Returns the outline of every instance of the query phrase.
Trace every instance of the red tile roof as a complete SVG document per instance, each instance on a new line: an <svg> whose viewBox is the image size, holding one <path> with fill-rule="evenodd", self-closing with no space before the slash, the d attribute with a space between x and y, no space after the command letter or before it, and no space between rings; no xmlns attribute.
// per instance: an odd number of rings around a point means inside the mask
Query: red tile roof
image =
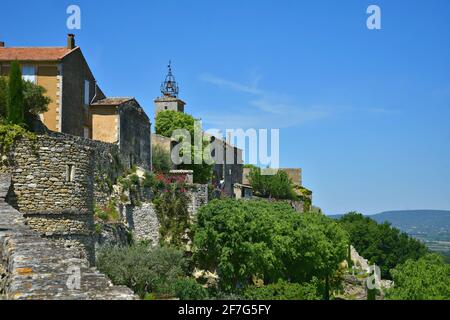
<svg viewBox="0 0 450 320"><path fill-rule="evenodd" d="M23 48L17 47L0 47L0 61L11 61L16 60L23 61L58 61L65 57L68 54L78 49L78 46L74 49L70 49L63 47L27 47Z"/></svg>

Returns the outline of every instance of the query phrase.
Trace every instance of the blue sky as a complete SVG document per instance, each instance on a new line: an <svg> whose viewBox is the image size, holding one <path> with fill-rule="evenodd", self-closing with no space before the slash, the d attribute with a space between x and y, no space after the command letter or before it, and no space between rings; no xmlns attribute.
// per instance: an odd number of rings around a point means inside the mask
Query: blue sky
<svg viewBox="0 0 450 320"><path fill-rule="evenodd" d="M171 58L181 90L180 97L187 102L187 112L203 119L204 127L237 128L280 128L281 167L303 167L305 186L313 190L315 203L330 215L356 210L369 214L395 209L450 209L450 18L450 2L446 0L384 1L380 0L250 1L175 1L28 1L2 1L0 27L0 39L10 46L65 46L67 10L69 4L80 5L82 12L82 30L75 30L77 43L82 49L102 89L110 96L136 96L149 115L153 115L153 99L159 95L159 86L165 75L167 62ZM372 32L366 28L366 9L371 4L378 4L382 11L382 30Z"/></svg>

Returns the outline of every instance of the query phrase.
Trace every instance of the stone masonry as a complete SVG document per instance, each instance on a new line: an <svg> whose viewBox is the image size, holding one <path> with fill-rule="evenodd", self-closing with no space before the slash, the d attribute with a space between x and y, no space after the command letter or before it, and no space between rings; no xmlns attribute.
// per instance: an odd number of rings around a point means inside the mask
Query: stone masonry
<svg viewBox="0 0 450 320"><path fill-rule="evenodd" d="M148 241L153 245L157 245L160 239L159 230L160 225L158 220L157 213L153 204L147 202L142 204L142 206L126 206L124 212L125 219L129 228L133 231L133 236L136 241ZM208 203L208 185L193 184L188 186L187 194L190 200L188 207L188 212L193 219L201 206Z"/></svg>
<svg viewBox="0 0 450 320"><path fill-rule="evenodd" d="M5 199L10 186L10 175L0 174L0 298L19 300L41 300L45 299L58 300L128 300L137 299L130 289L120 286L113 286L110 280L94 268L89 268L87 260L80 258L78 250L74 248L68 248L48 239L40 237L38 232L32 230L26 223L26 219L16 210L6 203Z"/></svg>
<svg viewBox="0 0 450 320"><path fill-rule="evenodd" d="M103 201L108 193L108 187L96 182L101 182L109 179L113 179L111 170L120 170L114 155L115 148L111 145L59 133L48 135L39 135L36 140L28 140L24 139L16 143L9 155L9 167L2 167L0 171L10 171L12 176L12 187L8 196L8 201L19 211L24 214L26 221L31 228L37 231L43 236L50 238L68 247L77 247L80 252L80 257L87 258L92 265L95 261L94 244L94 218L93 209L94 201Z"/></svg>

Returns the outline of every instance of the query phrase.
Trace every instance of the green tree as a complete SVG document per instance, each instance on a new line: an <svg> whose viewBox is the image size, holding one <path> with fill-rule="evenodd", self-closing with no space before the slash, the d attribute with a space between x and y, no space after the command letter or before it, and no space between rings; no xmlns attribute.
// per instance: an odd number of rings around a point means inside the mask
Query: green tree
<svg viewBox="0 0 450 320"><path fill-rule="evenodd" d="M48 106L52 100L45 95L47 91L44 87L40 86L28 81L23 81L24 101L25 118L28 125L30 125L33 117L48 111Z"/></svg>
<svg viewBox="0 0 450 320"><path fill-rule="evenodd" d="M172 137L173 132L178 129L184 129L188 131L193 137L194 133L194 129L195 119L190 115L183 113L175 111L169 110L159 112L155 120L155 132L160 135L167 137Z"/></svg>
<svg viewBox="0 0 450 320"><path fill-rule="evenodd" d="M324 216L316 214L309 214L301 215L296 212L286 203L273 203L266 201L242 201L230 200L215 200L200 209L197 216L197 223L194 227L194 258L201 268L218 272L220 279L220 285L223 290L232 291L241 286L246 286L252 283L253 279L262 279L267 285L282 279L298 283L308 282L315 276L324 281L337 271L339 263L345 259L348 241L346 233L332 220Z"/></svg>
<svg viewBox="0 0 450 320"><path fill-rule="evenodd" d="M251 185L256 193L262 197L280 199L287 199L296 200L298 197L294 190L294 186L291 180L285 171L280 170L274 175L263 175L260 168L253 167L250 172L248 177Z"/></svg>
<svg viewBox="0 0 450 320"><path fill-rule="evenodd" d="M20 125L24 124L24 102L23 83L21 71L20 66L18 61L12 61L11 66L8 84L8 101L7 106L6 119L11 123Z"/></svg>
<svg viewBox="0 0 450 320"><path fill-rule="evenodd" d="M196 127L196 120L190 115L170 110L159 112L155 122L155 132L166 137L172 138L175 130L186 130L190 137L190 142L182 139L176 142L181 143L190 143L191 147L190 151L191 155L190 160L191 164L184 163L178 166L179 169L189 170L193 170L194 174L194 183L207 183L211 181L212 175L212 165L208 163L204 157L204 151L209 145L209 141L204 140L202 136L202 128ZM194 142L197 139L202 142L201 146L196 146Z"/></svg>
<svg viewBox="0 0 450 320"><path fill-rule="evenodd" d="M403 263L409 259L416 260L430 252L424 244L393 227L388 223L379 224L375 221L356 212L352 212L340 218L339 222L342 226L350 234L350 241L361 256L365 257L372 264L374 263L380 267L383 278L390 279L390 269L395 268L398 264Z"/></svg>
<svg viewBox="0 0 450 320"><path fill-rule="evenodd" d="M26 122L30 127L33 117L48 111L48 106L51 102L51 99L45 95L46 89L40 86L28 81L22 80L23 103L24 117ZM8 78L4 77L0 77L0 117L6 118L8 110L9 98L9 89Z"/></svg>
<svg viewBox="0 0 450 320"><path fill-rule="evenodd" d="M5 77L1 77L0 75L0 118L4 118L6 116L8 99L7 97L8 87L8 83Z"/></svg>
<svg viewBox="0 0 450 320"><path fill-rule="evenodd" d="M441 256L434 254L429 254L417 260L409 260L404 263L399 265L391 271L394 282L394 287L388 291L386 297L391 300L450 300L450 265L444 262Z"/></svg>

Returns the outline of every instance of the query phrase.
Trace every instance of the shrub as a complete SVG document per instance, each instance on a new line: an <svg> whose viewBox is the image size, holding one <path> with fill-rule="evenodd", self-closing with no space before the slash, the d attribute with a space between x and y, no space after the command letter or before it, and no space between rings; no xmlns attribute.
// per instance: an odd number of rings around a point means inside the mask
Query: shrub
<svg viewBox="0 0 450 320"><path fill-rule="evenodd" d="M268 198L297 200L298 198L294 190L294 186L291 179L289 177L286 172L280 170L274 175L263 175L260 168L252 168L248 176L250 183L253 188L255 193L262 197Z"/></svg>
<svg viewBox="0 0 450 320"><path fill-rule="evenodd" d="M170 152L163 148L163 147L159 145L156 145L152 146L152 163L153 171L159 173L169 173L172 168L172 162Z"/></svg>
<svg viewBox="0 0 450 320"><path fill-rule="evenodd" d="M116 201L113 199L111 199L106 206L102 208L97 206L94 206L94 216L99 219L105 222L116 222L120 220L120 215L116 207Z"/></svg>
<svg viewBox="0 0 450 320"><path fill-rule="evenodd" d="M173 290L176 297L182 300L204 300L208 298L208 294L207 290L194 279L192 278L183 278L176 281L173 286Z"/></svg>
<svg viewBox="0 0 450 320"><path fill-rule="evenodd" d="M0 75L0 118L5 118L7 110L7 104L8 100L7 96L8 86L8 82L7 82L5 77L1 77Z"/></svg>
<svg viewBox="0 0 450 320"><path fill-rule="evenodd" d="M190 228L190 218L188 210L189 197L187 195L183 184L175 183L171 183L166 185L165 184L165 189L157 195L153 202L154 202L160 227L159 231L161 244L166 244L177 247L182 247L185 242L184 240L186 235L189 237L191 236L185 232Z"/></svg>
<svg viewBox="0 0 450 320"><path fill-rule="evenodd" d="M281 280L276 283L260 287L252 286L245 289L243 295L245 299L252 300L320 300L322 296L318 290L317 281L309 283L304 284L294 283L290 283L286 281Z"/></svg>
<svg viewBox="0 0 450 320"><path fill-rule="evenodd" d="M36 140L36 135L28 131L22 127L18 125L14 124L4 124L0 123L0 155L6 155L14 144L17 141L23 138L25 138L33 141Z"/></svg>
<svg viewBox="0 0 450 320"><path fill-rule="evenodd" d="M159 297L169 297L174 295L173 284L181 277L186 276L187 262L183 256L183 252L170 248L161 247L151 248L142 244L128 247L115 247L107 246L100 249L97 255L97 266L99 270L107 275L115 285L126 285L142 298L148 293L152 293Z"/></svg>

